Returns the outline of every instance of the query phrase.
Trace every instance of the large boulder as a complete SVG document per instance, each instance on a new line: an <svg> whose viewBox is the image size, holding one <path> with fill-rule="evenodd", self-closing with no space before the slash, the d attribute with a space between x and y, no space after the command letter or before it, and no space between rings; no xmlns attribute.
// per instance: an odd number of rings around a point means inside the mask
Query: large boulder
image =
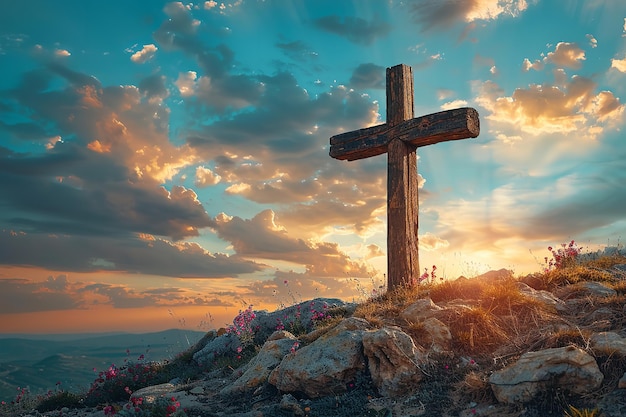
<svg viewBox="0 0 626 417"><path fill-rule="evenodd" d="M365 369L365 361L362 341L363 335L369 324L366 320L352 317L344 320L333 329L321 336L309 345L285 356L283 360L269 375L268 382L283 392L301 392L312 398L316 398L345 392L348 384L354 380L358 373Z"/></svg>
<svg viewBox="0 0 626 417"><path fill-rule="evenodd" d="M251 323L251 327L256 330L255 339L255 343L262 344L274 331L281 330L286 330L295 334L304 334L312 331L316 323L328 316L328 311L338 308L344 308L347 310L352 311L356 308L356 304L347 303L339 299L331 298L316 298L316 299L299 303L273 312L261 311L256 311L256 317Z"/></svg>
<svg viewBox="0 0 626 417"><path fill-rule="evenodd" d="M277 331L272 335L262 347L258 354L246 365L241 376L232 384L224 388L220 393L223 395L229 395L246 392L254 389L266 382L272 370L281 362L285 355L296 350L299 344L297 340L291 333L284 331Z"/></svg>
<svg viewBox="0 0 626 417"><path fill-rule="evenodd" d="M389 397L401 396L416 389L423 376L420 368L425 362L424 356L414 343L411 337L398 328L385 327L374 331L363 333L363 345L364 353L368 360L371 377L380 394Z"/></svg>
<svg viewBox="0 0 626 417"><path fill-rule="evenodd" d="M488 380L498 401L509 404L530 402L540 391L545 390L551 386L579 394L592 392L600 386L604 377L594 358L579 348L572 346L560 348L555 348L534 352L529 352L522 355L517 362L499 371L494 372Z"/></svg>

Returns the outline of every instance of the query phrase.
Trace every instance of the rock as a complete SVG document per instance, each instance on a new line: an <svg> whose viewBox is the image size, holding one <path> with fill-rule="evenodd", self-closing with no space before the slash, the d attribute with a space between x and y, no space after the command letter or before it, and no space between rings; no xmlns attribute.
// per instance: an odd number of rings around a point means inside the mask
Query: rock
<svg viewBox="0 0 626 417"><path fill-rule="evenodd" d="M545 305L550 308L554 309L558 311L563 312L567 310L567 307L564 301L560 299L550 292L545 290L537 290L526 284L521 281L517 283L518 287L523 294Z"/></svg>
<svg viewBox="0 0 626 417"><path fill-rule="evenodd" d="M251 327L256 329L255 343L263 344L271 334L277 330L286 330L293 333L302 334L310 332L314 327L318 317L333 308L342 307L350 310L356 308L356 304L347 303L339 299L331 298L319 298L297 304L274 312L260 311L256 312L256 317L251 323Z"/></svg>
<svg viewBox="0 0 626 417"><path fill-rule="evenodd" d="M229 333L221 335L206 343L206 345L195 353L194 352L193 358L196 362L202 365L209 364L217 357L230 352L236 352L236 349L241 346L241 343L235 334Z"/></svg>
<svg viewBox="0 0 626 417"><path fill-rule="evenodd" d="M132 393L131 398L143 398L143 401L149 404L154 403L158 397L166 396L176 391L176 386L170 383L166 383L157 385L145 387L138 390Z"/></svg>
<svg viewBox="0 0 626 417"><path fill-rule="evenodd" d="M617 292L613 289L605 285L598 282L588 281L590 282L584 282L580 284L580 288L586 291L587 295L598 297L606 298L607 297L616 296Z"/></svg>
<svg viewBox="0 0 626 417"><path fill-rule="evenodd" d="M297 399L293 395L289 394L285 394L281 399L279 406L280 409L290 412L294 416L304 416L305 414Z"/></svg>
<svg viewBox="0 0 626 417"><path fill-rule="evenodd" d="M590 321L595 322L612 319L615 317L615 313L610 308L606 307L601 307L596 310L589 315L588 317Z"/></svg>
<svg viewBox="0 0 626 417"><path fill-rule="evenodd" d="M245 367L242 375L232 384L224 388L219 394L228 395L244 392L255 389L260 385L266 382L269 376L272 371L292 349L297 340L291 333L284 331L278 331L273 334L263 346L259 352Z"/></svg>
<svg viewBox="0 0 626 417"><path fill-rule="evenodd" d="M452 337L449 327L439 320L433 317L427 319L423 321L424 330L431 336L431 345L428 347L435 352L440 353L449 350Z"/></svg>
<svg viewBox="0 0 626 417"><path fill-rule="evenodd" d="M595 333L591 336L590 341L591 346L594 351L601 352L610 355L617 353L622 356L626 356L626 338L624 338L618 334L613 332L598 332L600 333Z"/></svg>
<svg viewBox="0 0 626 417"><path fill-rule="evenodd" d="M416 301L410 305L400 313L401 318L405 320L410 323L416 323L421 321L428 317L432 316L434 312L440 311L443 309L437 305L429 298L424 298Z"/></svg>
<svg viewBox="0 0 626 417"><path fill-rule="evenodd" d="M416 389L423 377L420 365L425 362L424 358L409 335L397 328L384 327L375 331L367 332L363 335L363 344L364 354L368 359L369 369L372 379L380 394L391 397L403 395Z"/></svg>
<svg viewBox="0 0 626 417"><path fill-rule="evenodd" d="M540 391L547 389L552 384L563 389L579 394L591 392L600 386L604 377L594 358L582 350L573 346L549 349L535 352L524 353L517 362L499 371L494 372L488 380L498 401L509 404L530 402Z"/></svg>
<svg viewBox="0 0 626 417"><path fill-rule="evenodd" d="M288 354L276 368L270 374L268 382L283 392L302 392L311 398L315 398L345 392L347 384L355 379L356 375L365 369L365 359L362 352L362 337L369 324L363 319L352 317L344 320L331 330L310 344L293 353Z"/></svg>

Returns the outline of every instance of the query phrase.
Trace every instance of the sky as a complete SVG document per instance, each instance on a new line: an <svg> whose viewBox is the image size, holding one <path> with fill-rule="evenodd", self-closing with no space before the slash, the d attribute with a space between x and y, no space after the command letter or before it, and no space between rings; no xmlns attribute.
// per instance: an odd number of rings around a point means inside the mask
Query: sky
<svg viewBox="0 0 626 417"><path fill-rule="evenodd" d="M0 333L146 332L175 327L206 329L222 327L247 305L270 310L319 296L359 301L377 292L386 280L386 156L344 162L328 156L330 136L386 122L385 68L401 64L412 66L415 88L415 117L464 106L478 110L481 128L479 137L418 148L420 264L449 279L505 268L519 275L540 271L549 247L574 240L588 252L619 245L626 229L624 102L626 98L626 3L620 0L242 0L218 2L107 1L101 2L32 0L0 5Z"/></svg>

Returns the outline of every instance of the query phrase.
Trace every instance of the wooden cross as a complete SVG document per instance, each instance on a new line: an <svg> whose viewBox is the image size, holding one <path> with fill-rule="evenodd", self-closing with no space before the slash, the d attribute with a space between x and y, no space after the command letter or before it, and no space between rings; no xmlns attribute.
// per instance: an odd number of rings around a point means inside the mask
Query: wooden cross
<svg viewBox="0 0 626 417"><path fill-rule="evenodd" d="M416 148L445 141L474 138L480 133L478 112L472 108L459 108L414 118L414 94L412 70L410 66L401 64L386 70L387 116L384 124L337 135L330 138L330 156L337 159L350 161L387 153L388 158L387 201L387 231L388 291L403 286L412 286L417 283L420 275L418 252L418 181Z"/></svg>

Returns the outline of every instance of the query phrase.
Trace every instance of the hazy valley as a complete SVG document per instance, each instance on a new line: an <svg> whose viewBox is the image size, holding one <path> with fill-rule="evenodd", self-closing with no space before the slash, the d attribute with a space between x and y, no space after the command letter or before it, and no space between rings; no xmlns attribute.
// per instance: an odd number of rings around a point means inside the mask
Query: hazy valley
<svg viewBox="0 0 626 417"><path fill-rule="evenodd" d="M31 393L38 394L59 388L64 390L79 391L86 389L97 376L99 371L106 369L112 364L123 366L127 361L136 362L142 354L143 360L150 361L168 360L186 349L200 339L206 332L175 329L155 333L135 334L118 333L114 334L38 335L0 335L0 401L10 401L15 398L19 388L28 387Z"/></svg>

